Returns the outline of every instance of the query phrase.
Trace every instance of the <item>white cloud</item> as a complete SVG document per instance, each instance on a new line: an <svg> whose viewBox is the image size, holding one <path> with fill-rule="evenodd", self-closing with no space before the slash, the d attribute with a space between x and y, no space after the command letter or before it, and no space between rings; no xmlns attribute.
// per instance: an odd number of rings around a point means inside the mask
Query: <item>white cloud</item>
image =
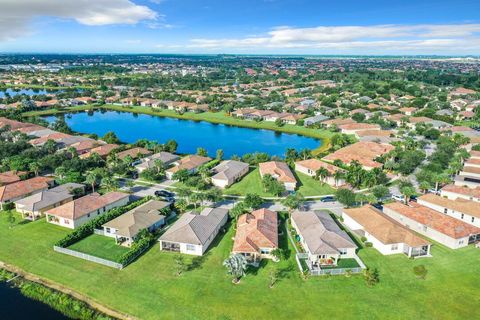
<svg viewBox="0 0 480 320"><path fill-rule="evenodd" d="M222 50L228 49L251 50L276 49L329 49L337 51L345 50L368 51L379 49L389 51L414 52L421 53L425 52L432 53L439 51L451 51L466 52L466 50L480 52L480 24L467 24L425 25L385 25L363 26L322 26L311 28L297 28L285 26L274 28L265 35L253 37L226 39L212 39L202 38L192 39L186 47L191 49Z"/></svg>
<svg viewBox="0 0 480 320"><path fill-rule="evenodd" d="M18 37L30 33L29 23L36 17L55 17L65 19L72 19L82 24L90 26L97 26L113 24L135 24L144 20L149 20L153 21L157 19L158 14L146 6L138 5L129 0L24 0L0 0L0 41L5 40L14 39Z"/></svg>

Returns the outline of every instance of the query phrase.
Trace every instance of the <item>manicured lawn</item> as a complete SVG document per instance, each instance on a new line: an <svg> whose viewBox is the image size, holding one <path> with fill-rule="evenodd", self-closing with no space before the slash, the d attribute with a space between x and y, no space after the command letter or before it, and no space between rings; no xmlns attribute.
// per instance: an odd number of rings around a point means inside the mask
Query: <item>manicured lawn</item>
<svg viewBox="0 0 480 320"><path fill-rule="evenodd" d="M297 181L299 182L298 187L299 185L298 191L304 196L308 196L329 195L334 194L335 190L327 184L324 184L307 175L303 174L304 173L294 172L297 177Z"/></svg>
<svg viewBox="0 0 480 320"><path fill-rule="evenodd" d="M355 259L350 258L346 258L344 259L340 259L337 264L336 266L322 266L322 269L331 269L336 268L334 269L345 268L353 268L360 267L360 266Z"/></svg>
<svg viewBox="0 0 480 320"><path fill-rule="evenodd" d="M101 258L113 261L118 261L121 256L129 250L128 248L121 246L116 244L114 239L109 237L93 234L82 240L72 245L67 249L69 249L92 255Z"/></svg>
<svg viewBox="0 0 480 320"><path fill-rule="evenodd" d="M278 263L268 262L261 268L248 274L239 285L232 284L221 263L230 253L234 232L232 228L216 242L204 258L191 265L192 257L184 257L190 269L179 277L175 276L175 254L160 251L157 244L137 261L122 270L113 269L55 252L52 248L53 244L70 231L41 220L8 228L4 214L0 212L0 260L20 267L30 272L72 288L108 306L142 319L318 319L320 314L322 318L350 319L480 319L478 292L480 281L478 270L480 262L480 250L470 247L454 251L436 244L432 249L433 258L410 260L403 255L383 256L371 248L362 249L358 254L370 268L378 268L381 282L373 288L368 288L361 276L346 277L342 276L300 278L292 252L289 260ZM425 281L417 279L411 269L418 264L424 264L429 272ZM269 289L269 275L274 268L280 272L280 278L274 288ZM286 241L282 239L281 244L285 246Z"/></svg>
<svg viewBox="0 0 480 320"><path fill-rule="evenodd" d="M263 197L272 197L273 195L264 191L264 187L263 186L261 177L258 168L251 171L238 182L234 184L228 188L224 190L224 194L235 195L245 195L248 193L255 193Z"/></svg>

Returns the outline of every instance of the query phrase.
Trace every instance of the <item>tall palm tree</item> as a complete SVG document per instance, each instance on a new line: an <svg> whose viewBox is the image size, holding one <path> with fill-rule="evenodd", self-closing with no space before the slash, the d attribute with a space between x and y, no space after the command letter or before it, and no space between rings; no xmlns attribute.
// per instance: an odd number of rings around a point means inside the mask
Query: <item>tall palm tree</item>
<svg viewBox="0 0 480 320"><path fill-rule="evenodd" d="M315 172L315 177L317 180L321 180L322 183L325 183L325 179L330 175L330 173L326 168L322 167Z"/></svg>
<svg viewBox="0 0 480 320"><path fill-rule="evenodd" d="M233 276L233 280L234 284L239 282L241 277L245 276L247 267L247 262L246 257L240 254L235 254L224 260L223 264L227 269L229 274Z"/></svg>
<svg viewBox="0 0 480 320"><path fill-rule="evenodd" d="M29 170L34 172L35 176L38 176L40 168L40 164L39 163L35 161L35 162L30 163L29 166Z"/></svg>
<svg viewBox="0 0 480 320"><path fill-rule="evenodd" d="M97 182L98 178L98 173L94 171L88 171L85 178L85 182L88 184L92 187L92 192L95 192L95 186Z"/></svg>
<svg viewBox="0 0 480 320"><path fill-rule="evenodd" d="M345 175L344 172L340 171L341 170L336 170L338 171L335 171L333 175L335 182L335 187L337 187L340 180L344 178Z"/></svg>

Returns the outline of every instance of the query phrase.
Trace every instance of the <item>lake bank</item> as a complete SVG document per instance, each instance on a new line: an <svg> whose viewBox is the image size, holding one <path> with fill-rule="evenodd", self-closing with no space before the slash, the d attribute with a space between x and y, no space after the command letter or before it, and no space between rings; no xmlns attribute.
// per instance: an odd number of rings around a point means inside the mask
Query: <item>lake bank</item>
<svg viewBox="0 0 480 320"><path fill-rule="evenodd" d="M313 150L315 154L326 151L330 146L330 139L334 133L324 130L308 128L295 125L285 125L281 127L275 125L275 123L262 121L260 122L244 120L225 115L223 112L208 112L198 113L188 112L181 114L171 110L157 109L153 109L149 107L144 107L138 106L134 107L130 107L114 105L102 105L100 106L90 105L84 106L77 106L60 109L54 109L34 111L24 113L24 117L39 116L44 116L77 112L92 110L109 110L149 115L186 120L203 121L215 124L221 124L244 128L271 130L275 132L299 135L319 140L321 140L321 145L317 147Z"/></svg>

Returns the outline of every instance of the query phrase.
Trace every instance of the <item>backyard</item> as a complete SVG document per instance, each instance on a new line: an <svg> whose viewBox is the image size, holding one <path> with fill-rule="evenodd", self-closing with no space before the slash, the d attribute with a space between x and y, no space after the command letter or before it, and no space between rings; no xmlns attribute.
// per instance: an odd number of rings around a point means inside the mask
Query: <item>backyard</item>
<svg viewBox="0 0 480 320"><path fill-rule="evenodd" d="M311 277L305 280L300 277L292 249L288 260L279 263L267 262L259 269L249 272L239 285L233 285L221 262L228 256L232 246L233 228L220 236L202 260L184 256L188 269L180 276L176 276L175 254L163 252L156 245L138 260L123 270L113 269L73 257L54 252L52 247L55 242L71 231L48 223L44 219L30 223L9 225L5 213L0 213L0 260L83 293L95 300L117 310L145 319L261 319L318 319L318 313L327 318L387 319L474 319L480 317L478 290L480 283L478 268L480 261L479 251L472 246L454 251L440 245L433 246L432 251L433 258L410 260L403 255L383 256L374 249L366 248L359 251L360 258L371 268L378 268L381 282L372 288L367 287L362 276L341 276ZM424 264L428 271L426 280L417 279L411 269L418 264ZM269 289L270 277L275 269L279 279L273 288ZM283 239L282 246L289 245Z"/></svg>
<svg viewBox="0 0 480 320"><path fill-rule="evenodd" d="M115 243L115 239L113 238L95 234L93 234L68 247L68 249L77 251L98 257L116 262L118 262L119 258L125 253L130 250L126 247L121 246Z"/></svg>

